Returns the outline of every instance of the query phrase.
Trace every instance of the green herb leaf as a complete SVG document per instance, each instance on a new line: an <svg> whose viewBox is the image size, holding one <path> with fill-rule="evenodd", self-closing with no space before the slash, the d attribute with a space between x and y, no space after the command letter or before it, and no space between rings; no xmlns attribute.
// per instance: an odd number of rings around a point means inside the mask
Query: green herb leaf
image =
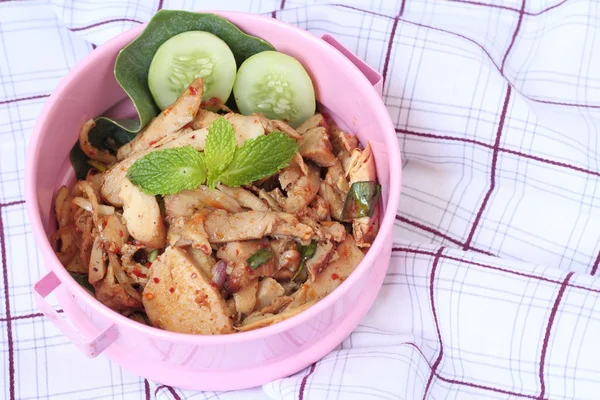
<svg viewBox="0 0 600 400"><path fill-rule="evenodd" d="M95 294L95 288L89 283L88 278L88 274L81 274L72 272L68 272L78 284L89 291L93 294Z"/></svg>
<svg viewBox="0 0 600 400"><path fill-rule="evenodd" d="M317 246L317 241L313 239L309 245L304 246L300 244L297 245L299 253L301 258L301 262L296 273L294 275L291 280L296 282L296 278L300 276L301 272L304 272L303 276L301 281L305 281L308 277L304 269L306 264L306 261L314 256L316 252Z"/></svg>
<svg viewBox="0 0 600 400"><path fill-rule="evenodd" d="M154 250L149 253L148 253L147 257L147 261L152 263L153 262L155 261L158 255L158 249L154 249Z"/></svg>
<svg viewBox="0 0 600 400"><path fill-rule="evenodd" d="M317 247L317 241L313 239L309 245L304 246L299 244L298 246L298 250L300 254L302 260L307 260L311 258L315 255Z"/></svg>
<svg viewBox="0 0 600 400"><path fill-rule="evenodd" d="M347 195L342 212L341 219L343 221L348 221L354 218L359 218L367 216L372 216L377 205L381 189L381 186L377 183L373 181L365 181L363 182L357 182L353 183Z"/></svg>
<svg viewBox="0 0 600 400"><path fill-rule="evenodd" d="M224 184L229 186L236 187L270 176L286 166L298 150L298 145L296 141L281 132L273 132L268 135L263 135L251 140L247 140L241 147L237 148L231 163L223 173L219 176L219 180Z"/></svg>
<svg viewBox="0 0 600 400"><path fill-rule="evenodd" d="M218 117L209 127L204 150L205 158L205 164L208 172L207 179L207 186L214 189L220 174L229 166L233 159L237 147L234 128L232 124L223 117Z"/></svg>
<svg viewBox="0 0 600 400"><path fill-rule="evenodd" d="M273 255L272 251L266 248L264 248L259 250L247 259L246 261L249 267L253 270L255 270L262 265L272 259L274 255Z"/></svg>
<svg viewBox="0 0 600 400"><path fill-rule="evenodd" d="M207 174L203 154L197 151L190 146L185 147L159 150L150 153L135 161L128 171L127 176L135 185L139 187L148 194L157 195L175 194L181 191L195 189L204 183Z"/></svg>

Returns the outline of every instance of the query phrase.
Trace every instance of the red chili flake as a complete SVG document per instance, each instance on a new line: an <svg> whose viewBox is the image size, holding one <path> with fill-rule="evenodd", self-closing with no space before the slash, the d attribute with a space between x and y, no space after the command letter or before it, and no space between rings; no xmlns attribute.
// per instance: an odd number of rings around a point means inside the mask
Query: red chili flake
<svg viewBox="0 0 600 400"><path fill-rule="evenodd" d="M189 85L189 90L191 95L195 96L197 93L196 89L194 87L190 86Z"/></svg>
<svg viewBox="0 0 600 400"><path fill-rule="evenodd" d="M95 156L96 152L92 150L91 149L88 153L90 157L91 157Z"/></svg>
<svg viewBox="0 0 600 400"><path fill-rule="evenodd" d="M157 143L157 140L154 140L149 142L149 146L152 146Z"/></svg>
<svg viewBox="0 0 600 400"><path fill-rule="evenodd" d="M123 231L121 229L119 232L120 237L123 237L124 235Z"/></svg>
<svg viewBox="0 0 600 400"><path fill-rule="evenodd" d="M216 283L215 283L212 281L208 282L210 283L210 285L217 289L219 289L219 288Z"/></svg>
<svg viewBox="0 0 600 400"><path fill-rule="evenodd" d="M150 293L145 293L144 296L147 300L153 300L155 298L154 294Z"/></svg>
<svg viewBox="0 0 600 400"><path fill-rule="evenodd" d="M148 262L145 263L145 266L149 268L150 266L151 268L152 263L148 261Z"/></svg>
<svg viewBox="0 0 600 400"><path fill-rule="evenodd" d="M141 271L139 267L136 266L131 273L139 278L146 278L146 274L145 274Z"/></svg>
<svg viewBox="0 0 600 400"><path fill-rule="evenodd" d="M156 277L154 278L153 279L154 283L158 284L160 280L158 280L160 279Z"/></svg>
<svg viewBox="0 0 600 400"><path fill-rule="evenodd" d="M196 135L192 135L191 139L194 140L196 137Z"/></svg>
<svg viewBox="0 0 600 400"><path fill-rule="evenodd" d="M199 295L195 298L195 302L201 307L205 306L209 308L210 311L210 305L208 301L208 296L204 293Z"/></svg>
<svg viewBox="0 0 600 400"><path fill-rule="evenodd" d="M192 279L194 279L198 276L197 275L196 273L192 273L191 276Z"/></svg>
<svg viewBox="0 0 600 400"><path fill-rule="evenodd" d="M331 278L335 280L339 278L339 275L336 273L332 273Z"/></svg>
<svg viewBox="0 0 600 400"><path fill-rule="evenodd" d="M172 287L170 289L169 287L169 292L172 293L174 293L175 289L176 288Z"/></svg>

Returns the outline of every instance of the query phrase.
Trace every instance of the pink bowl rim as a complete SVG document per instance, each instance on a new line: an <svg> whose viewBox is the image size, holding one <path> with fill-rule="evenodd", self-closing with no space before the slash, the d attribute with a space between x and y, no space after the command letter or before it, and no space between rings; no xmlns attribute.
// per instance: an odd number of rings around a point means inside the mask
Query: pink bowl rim
<svg viewBox="0 0 600 400"><path fill-rule="evenodd" d="M252 20L256 23L271 25L272 28L290 30L299 36L310 41L332 56L337 67L348 70L358 84L366 102L378 104L375 117L389 127L385 139L390 160L389 179L389 195L386 212L380 226L380 231L363 260L351 275L334 291L311 307L295 316L276 324L255 330L225 335L197 335L171 332L138 323L106 307L73 280L65 268L53 268L52 264L61 264L54 252L45 233L38 209L37 189L34 184L36 175L37 159L36 155L41 152L40 134L52 109L60 102L63 95L73 83L74 78L103 57L108 52L119 51L140 34L147 24L145 23L121 33L93 51L81 60L61 81L49 97L37 119L26 154L25 189L26 206L32 228L37 244L41 249L47 270L53 271L70 292L77 295L85 301L87 305L107 319L143 334L160 339L199 345L222 345L262 339L288 331L295 326L304 323L330 306L341 297L366 273L368 268L374 264L383 247L387 235L392 234L400 194L401 180L400 182L401 159L393 124L381 98L368 80L351 61L330 45L307 31L290 24L268 17L251 13L231 11L208 10L201 12L216 14L228 19L228 17L240 17Z"/></svg>

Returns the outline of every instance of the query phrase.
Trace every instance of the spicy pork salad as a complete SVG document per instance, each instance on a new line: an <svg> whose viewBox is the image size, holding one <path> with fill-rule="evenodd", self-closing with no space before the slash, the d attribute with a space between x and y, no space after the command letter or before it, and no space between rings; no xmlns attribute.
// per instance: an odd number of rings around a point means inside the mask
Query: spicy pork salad
<svg viewBox="0 0 600 400"><path fill-rule="evenodd" d="M61 186L54 199L58 229L52 237L57 256L72 276L104 305L139 322L170 331L195 334L225 334L268 326L302 312L337 288L360 263L378 231L380 187L377 182L374 156L368 142L362 149L355 136L339 128L331 119L317 111L311 77L296 59L276 51L266 41L246 35L220 16L161 10L136 40L122 50L115 64L115 76L136 107L138 119L117 121L102 117L84 122L70 157L78 179L72 186Z"/></svg>

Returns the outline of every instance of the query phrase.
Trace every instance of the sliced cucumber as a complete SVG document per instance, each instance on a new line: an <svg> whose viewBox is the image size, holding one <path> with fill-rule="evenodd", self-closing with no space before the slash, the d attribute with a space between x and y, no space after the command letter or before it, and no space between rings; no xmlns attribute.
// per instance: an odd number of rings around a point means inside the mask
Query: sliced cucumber
<svg viewBox="0 0 600 400"><path fill-rule="evenodd" d="M301 64L293 57L274 51L265 51L252 56L242 63L237 74L233 90L237 105L241 113L247 115L254 113L263 113L267 118L287 121L292 127L296 127L315 113L316 106L314 89L311 78Z"/></svg>
<svg viewBox="0 0 600 400"><path fill-rule="evenodd" d="M224 41L215 35L207 32L199 31L189 31L174 36L162 44L154 55L149 69L148 80L149 88L156 103L160 109L165 109L174 102L195 78L202 77L204 85L203 99L210 99L217 96L224 104L231 93L237 68L233 53Z"/></svg>

